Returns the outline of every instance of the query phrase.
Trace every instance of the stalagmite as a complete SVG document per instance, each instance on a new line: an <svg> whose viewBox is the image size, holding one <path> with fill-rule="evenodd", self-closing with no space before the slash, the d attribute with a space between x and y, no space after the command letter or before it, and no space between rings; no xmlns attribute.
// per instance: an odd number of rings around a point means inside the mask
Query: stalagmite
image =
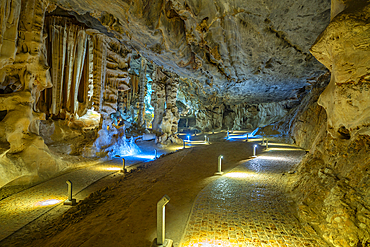
<svg viewBox="0 0 370 247"><path fill-rule="evenodd" d="M141 64L139 78L139 84L140 82L139 91L139 103L138 122L140 126L143 126L144 125L144 121L145 107L144 98L146 94L146 89L147 79L146 77L147 63L145 58L141 58Z"/></svg>

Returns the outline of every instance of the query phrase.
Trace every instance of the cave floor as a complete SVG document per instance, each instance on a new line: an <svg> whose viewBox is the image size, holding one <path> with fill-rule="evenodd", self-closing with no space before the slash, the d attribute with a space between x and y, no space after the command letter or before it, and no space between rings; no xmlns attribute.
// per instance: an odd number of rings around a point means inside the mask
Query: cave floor
<svg viewBox="0 0 370 247"><path fill-rule="evenodd" d="M299 163L304 153L301 149L297 149L293 146L281 146L270 145L271 149L254 159L244 162L205 187L198 195L193 207L191 215L187 224L186 230L181 242L181 247L212 246L234 247L245 246L328 246L312 230L309 226L303 227L296 218L293 203L286 194L282 183L282 176L289 176L288 172L292 173L295 164Z"/></svg>
<svg viewBox="0 0 370 247"><path fill-rule="evenodd" d="M116 157L112 159L103 158L99 161L95 160L90 162L91 164L86 163L83 168L73 169L58 176L16 193L0 200L0 242L4 239L29 223L52 210L57 211L57 215L69 210L69 206L61 206L61 204L68 199L67 192L67 186L66 181L69 180L72 182L73 198L79 201L84 199L91 193L95 191L99 185L92 185L97 181L108 176L119 176L122 169L122 158L125 158L125 163L126 171L129 172L141 164L149 161L155 159L155 148L158 151L157 156L169 153L183 146L179 145L173 145L168 148L165 147L161 148L155 146L154 141L143 141L138 143L142 152L131 156Z"/></svg>
<svg viewBox="0 0 370 247"><path fill-rule="evenodd" d="M251 159L253 145L262 141L257 139L246 142L236 136L228 141L224 141L225 133L210 135L211 145L201 145L185 149L149 162L144 163L126 174L117 172L109 174L73 197L80 201L76 207L65 206L60 203L47 213L39 217L34 203L25 208L27 214L35 214L37 219L25 226L17 225L15 214L22 208L13 202L14 207L5 212L6 216L1 216L9 219L13 218L13 223L20 229L9 237L0 242L0 246L149 246L156 236L156 203L165 193L171 198L166 207L166 238L174 240L174 247L197 246L326 246L310 227L300 224L295 214L294 204L284 192L286 177L295 175L289 173L302 158L305 152L294 147L280 143L270 143L268 152L261 153L263 146L258 146L258 158ZM224 157L222 167L225 173L221 176L213 175L217 169L217 158L221 153ZM19 200L20 205L32 199L39 203L40 199L33 199L32 193L28 189ZM34 189L47 191L51 195L56 196L47 184L43 183L45 187ZM121 164L116 160L116 167L111 162L104 165L109 168L120 168ZM11 228L2 221L1 230ZM66 192L65 178L59 181ZM195 141L201 142L202 136L198 136ZM67 198L61 195L58 199L62 201ZM180 147L171 147L175 150Z"/></svg>

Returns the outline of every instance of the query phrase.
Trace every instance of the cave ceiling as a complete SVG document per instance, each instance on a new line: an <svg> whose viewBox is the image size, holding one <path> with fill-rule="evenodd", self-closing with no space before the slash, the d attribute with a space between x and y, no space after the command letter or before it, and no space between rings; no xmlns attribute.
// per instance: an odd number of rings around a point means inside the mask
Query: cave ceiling
<svg viewBox="0 0 370 247"><path fill-rule="evenodd" d="M327 69L309 53L309 49L330 21L330 0L177 0L89 0L53 0L49 6L49 14L74 15L78 21L118 39L124 44L133 49L166 71L173 72L183 78L182 87L191 96L205 102L211 102L212 98L217 97L228 103L260 103L280 101L295 98L298 92Z"/></svg>

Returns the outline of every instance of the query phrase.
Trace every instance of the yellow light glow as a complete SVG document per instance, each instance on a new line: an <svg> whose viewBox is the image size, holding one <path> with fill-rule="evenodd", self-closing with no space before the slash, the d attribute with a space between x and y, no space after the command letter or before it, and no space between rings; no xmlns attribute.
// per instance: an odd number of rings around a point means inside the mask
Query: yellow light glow
<svg viewBox="0 0 370 247"><path fill-rule="evenodd" d="M283 146L290 147L294 148L294 147L298 148L299 147L291 144L279 143L270 142L269 140L269 145L278 146Z"/></svg>
<svg viewBox="0 0 370 247"><path fill-rule="evenodd" d="M303 149L295 148L270 148L267 150L273 151L271 150L278 151L303 151Z"/></svg>
<svg viewBox="0 0 370 247"><path fill-rule="evenodd" d="M286 160L286 158L282 157L267 156L259 156L260 159L273 160Z"/></svg>
<svg viewBox="0 0 370 247"><path fill-rule="evenodd" d="M206 239L202 239L199 241L193 241L195 240L186 241L180 246L185 247L207 247L220 246L237 247L242 246L238 243L231 243L230 241L226 240L216 240ZM242 245L245 246L256 246L252 244L251 245L247 244L249 245Z"/></svg>
<svg viewBox="0 0 370 247"><path fill-rule="evenodd" d="M117 167L106 167L108 168L104 168L104 170L114 171L118 171L122 169L123 168Z"/></svg>
<svg viewBox="0 0 370 247"><path fill-rule="evenodd" d="M59 203L63 201L61 200L54 199L50 199L48 200L40 201L36 203L36 206L42 207L45 206L51 206Z"/></svg>
<svg viewBox="0 0 370 247"><path fill-rule="evenodd" d="M224 175L224 176L232 178L245 178L254 176L253 174L241 172L230 172L232 173L228 173Z"/></svg>

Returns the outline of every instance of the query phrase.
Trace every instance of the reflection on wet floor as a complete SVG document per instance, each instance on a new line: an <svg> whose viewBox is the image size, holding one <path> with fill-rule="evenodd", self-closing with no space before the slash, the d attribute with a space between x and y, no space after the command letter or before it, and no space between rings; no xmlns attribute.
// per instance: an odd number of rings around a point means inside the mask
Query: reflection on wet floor
<svg viewBox="0 0 370 247"><path fill-rule="evenodd" d="M257 158L244 163L207 186L197 197L181 243L181 247L216 246L302 246L327 246L318 236L311 232L306 231L299 223L279 180L281 173L288 171L303 157L304 151L276 151L265 153Z"/></svg>

